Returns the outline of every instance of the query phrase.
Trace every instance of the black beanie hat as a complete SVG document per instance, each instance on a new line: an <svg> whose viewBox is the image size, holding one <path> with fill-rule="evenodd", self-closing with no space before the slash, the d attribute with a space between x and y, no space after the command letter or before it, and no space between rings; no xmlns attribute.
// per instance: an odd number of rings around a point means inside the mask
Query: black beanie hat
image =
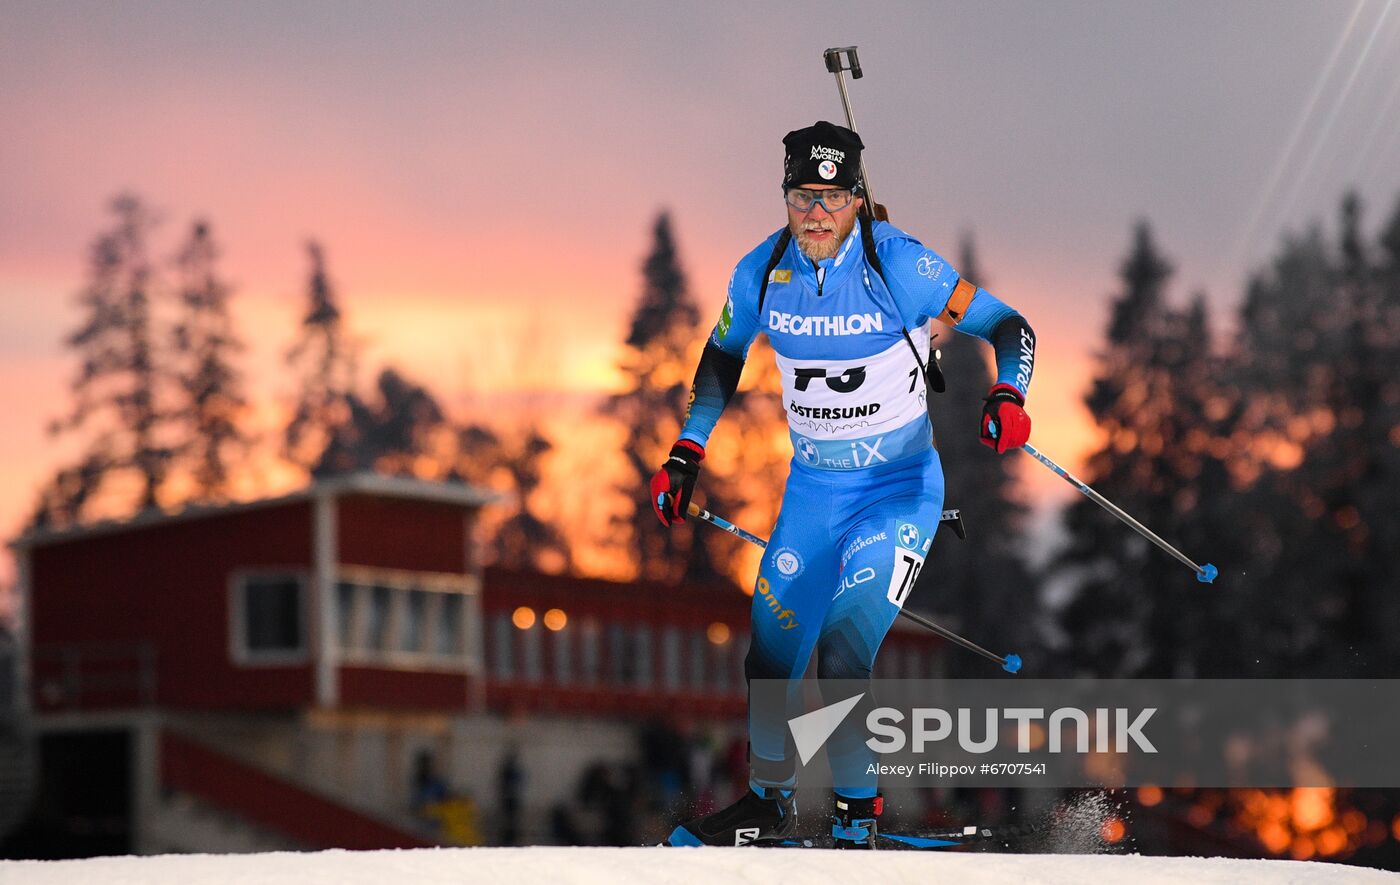
<svg viewBox="0 0 1400 885"><path fill-rule="evenodd" d="M786 149L783 184L784 189L810 184L823 183L854 189L859 181L860 155L863 145L859 133L822 120L812 126L789 132L783 140Z"/></svg>

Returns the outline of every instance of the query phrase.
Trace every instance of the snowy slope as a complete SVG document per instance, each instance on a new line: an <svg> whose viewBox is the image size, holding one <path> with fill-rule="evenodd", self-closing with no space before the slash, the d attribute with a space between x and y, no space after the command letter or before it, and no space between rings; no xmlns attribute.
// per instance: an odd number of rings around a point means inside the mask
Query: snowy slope
<svg viewBox="0 0 1400 885"><path fill-rule="evenodd" d="M0 883L18 885L138 885L250 885L255 882L294 885L414 885L484 883L571 885L631 882L659 885L670 883L740 883L859 882L978 885L982 883L1179 883L1202 885L1245 883L1333 883L1400 882L1400 875L1339 865L1277 861L1089 855L1012 855L918 852L841 852L825 850L742 849L580 848L537 847L358 852L282 853L246 855L177 855L46 862L0 862Z"/></svg>

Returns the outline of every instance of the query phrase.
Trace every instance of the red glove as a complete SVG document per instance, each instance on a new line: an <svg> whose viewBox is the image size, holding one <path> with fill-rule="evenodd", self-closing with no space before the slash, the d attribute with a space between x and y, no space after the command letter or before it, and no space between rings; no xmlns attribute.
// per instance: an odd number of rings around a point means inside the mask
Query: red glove
<svg viewBox="0 0 1400 885"><path fill-rule="evenodd" d="M656 473L650 483L651 501L657 516L663 525L670 526L672 520L684 523L686 514L704 456L704 448L691 440L681 439L673 445L668 459Z"/></svg>
<svg viewBox="0 0 1400 885"><path fill-rule="evenodd" d="M994 385L986 398L980 428L980 441L1000 454L1023 445L1028 441L1031 429L1031 420L1023 408L1024 398L1015 387L1005 383Z"/></svg>

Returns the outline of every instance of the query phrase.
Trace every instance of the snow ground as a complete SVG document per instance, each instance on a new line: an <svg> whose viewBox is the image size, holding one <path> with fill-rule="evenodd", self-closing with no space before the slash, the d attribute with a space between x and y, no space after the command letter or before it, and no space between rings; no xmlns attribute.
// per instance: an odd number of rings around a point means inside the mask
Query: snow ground
<svg viewBox="0 0 1400 885"><path fill-rule="evenodd" d="M1087 882L1182 883L1205 885L1244 883L1359 883L1400 881L1399 874L1333 864L1206 858L1170 858L1129 855L1002 855L981 853L893 852L869 853L798 849L761 849L585 848L535 847L356 852L282 853L242 855L175 855L63 861L0 861L0 884L27 885L247 885L267 883L294 885L416 885L482 883L573 885L638 882L647 885L730 882L753 883L859 882L908 883L956 882L960 885L1013 882L1076 885Z"/></svg>

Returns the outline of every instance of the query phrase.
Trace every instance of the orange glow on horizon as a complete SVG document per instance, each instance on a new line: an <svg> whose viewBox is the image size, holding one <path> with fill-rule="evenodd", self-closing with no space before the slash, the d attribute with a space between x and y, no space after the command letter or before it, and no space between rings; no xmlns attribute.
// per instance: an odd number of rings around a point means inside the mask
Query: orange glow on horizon
<svg viewBox="0 0 1400 885"><path fill-rule="evenodd" d="M434 300L410 298L396 322L392 311L386 314L380 336L414 358L402 365L409 380L429 385L455 420L480 420L510 431L533 417L556 446L546 460L546 478L534 502L542 518L567 527L597 524L598 495L585 498L565 494L583 475L606 486L619 475L611 463L623 440L619 432L589 418L595 400L587 398L558 402L545 393L535 406L530 399L498 399L513 383L518 388L547 383L553 375L544 373L512 379L508 370L482 373L479 406L472 409L474 397L453 399L450 372L431 371L432 364L449 359L453 347L442 342L451 323L436 318ZM289 492L307 482L304 473L279 458L280 428L286 421L292 385L281 360L290 341L280 342L268 336L250 337L245 388L251 403L244 422L260 441L250 460L232 475L231 499L250 500ZM1069 366L1050 365L1035 379L1046 395L1037 400L1035 442L1074 470L1080 453L1093 445L1095 432L1072 396L1057 398L1052 393L1072 389L1079 377ZM525 343L498 340L525 326L506 308L486 309L477 316L475 306L461 305L457 311L482 339L498 338L495 351L475 351L488 362L529 364ZM619 580L629 579L631 570L606 543L594 543L585 531L570 530L575 569L583 574ZM242 328L281 327L295 320L287 305L259 298L247 300L236 317ZM1063 501L1068 492L1061 480L1027 458L1021 458L1020 470L1033 500ZM617 347L604 343L591 358L596 376L572 369L566 372L581 389L596 381L595 394L603 395ZM730 574L749 596L762 553L749 545L735 545ZM760 533L769 532L776 513L776 497L730 517ZM716 464L727 463L752 439L728 438L731 422L722 421L712 446ZM55 459L53 447L44 443L31 459L14 467L24 476L47 474L43 461L70 459L72 452ZM771 439L774 456L784 463L791 453L785 429ZM20 512L33 504L26 494L7 501L15 526ZM115 500L102 515L122 518L125 508ZM54 397L52 391L34 403L35 410L47 410ZM432 478L432 464L417 464L415 474ZM940 433L975 432L973 428L939 427ZM438 340L436 347L413 347L413 340ZM597 337L606 342L616 335L615 330L599 331ZM166 504L177 506L178 489L171 489ZM361 386L369 389L373 378L361 371ZM757 359L772 360L766 352Z"/></svg>
<svg viewBox="0 0 1400 885"><path fill-rule="evenodd" d="M465 237L460 230L419 225L400 210L375 216L354 203L364 195L323 195L324 219L375 219L368 225L333 223L318 230L349 336L359 345L358 385L370 398L379 369L393 365L411 382L426 385L454 421L470 420L513 428L535 419L556 446L547 458L546 479L534 501L542 517L570 529L576 572L625 581L632 570L592 529L615 504L568 495L571 475L612 483L616 467L599 465L614 458L622 439L580 409L621 388L621 341L641 285L640 266L649 244L650 217L640 217L624 242L610 235L603 247L570 241L544 260L522 226L508 222L482 236ZM305 309L305 230L249 228L240 222L241 193L230 208L212 215L215 237L226 249L221 271L234 287L230 303L237 333L247 346L238 363L251 409L246 421L260 439L257 453L233 478L231 498L246 500L283 493L305 484L305 474L278 458L279 437L295 382L286 372L285 358ZM0 523L18 529L41 482L73 455L37 433L65 396L73 359L61 347L62 334L79 319L71 300L84 275L83 253L76 250L67 266L20 277L62 320L53 328L51 354L27 366L0 366L0 381L19 391L37 391L28 406L17 409L14 420L37 431L19 437L21 449L8 461L9 472L25 481L6 484L12 494L0 499ZM1052 312L1024 304L1028 316L1044 315L1041 357L1030 402L1035 442L1072 471L1097 434L1079 402L1092 363L1070 340L1057 340ZM681 223L676 226L680 256L701 315L696 351L712 319L736 255L710 241L697 248ZM1026 457L1018 460L1030 499L1058 503L1069 494L1061 481ZM762 553L747 545L735 545L729 573L749 595ZM776 515L776 498L731 517L766 533ZM161 250L180 237L186 220L174 212L157 236ZM790 457L785 433L771 440L780 460ZM105 225L99 200L93 208L91 233ZM9 557L0 557L0 587L13 572ZM726 423L722 420L713 455L720 464ZM411 464L415 475L432 476L433 464ZM938 427L940 434L976 432L974 428ZM32 385L34 370L51 381ZM105 515L124 516L120 505ZM1049 303L1054 293L1037 293Z"/></svg>

